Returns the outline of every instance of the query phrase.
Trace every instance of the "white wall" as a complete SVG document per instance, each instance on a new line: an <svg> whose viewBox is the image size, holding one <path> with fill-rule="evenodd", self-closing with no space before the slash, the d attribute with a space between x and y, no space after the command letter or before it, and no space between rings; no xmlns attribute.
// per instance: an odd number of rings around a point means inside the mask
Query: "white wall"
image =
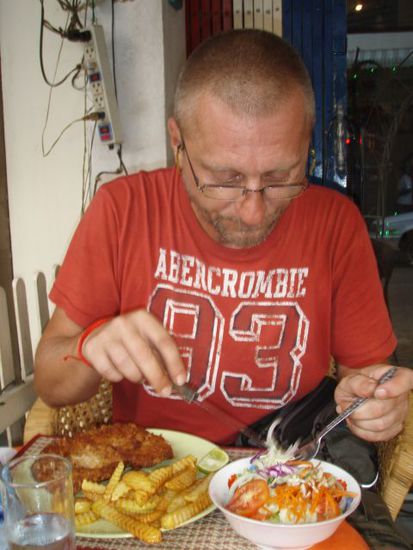
<svg viewBox="0 0 413 550"><path fill-rule="evenodd" d="M45 159L42 154L42 132L45 122L50 89L41 78L39 56L40 2L32 0L7 0L0 2L0 47L2 70L7 173L14 275L31 281L36 271L45 271L50 285L53 265L61 262L73 231L80 217L82 189L82 170L84 143L83 123L76 123L64 134L52 152ZM184 10L175 11L166 0L132 0L115 3L115 41L117 88L123 139L123 159L128 170L148 169L167 164L168 146L165 124L172 91L178 69L185 57L185 31ZM73 89L69 79L63 85L53 89L45 140L47 149L66 125L84 115L84 93ZM92 159L92 183L97 172L116 170L119 158L95 137ZM53 80L61 38L45 29L44 34L44 66L49 79ZM59 79L81 61L82 45L64 41L56 79ZM96 2L96 22L103 25L110 59L111 55L111 0ZM56 27L64 26L66 17L55 0L45 0L45 18ZM39 328L34 317L34 291L30 288L28 294L32 322L36 327L31 339L37 342ZM94 123L88 123L87 134L91 132Z"/></svg>

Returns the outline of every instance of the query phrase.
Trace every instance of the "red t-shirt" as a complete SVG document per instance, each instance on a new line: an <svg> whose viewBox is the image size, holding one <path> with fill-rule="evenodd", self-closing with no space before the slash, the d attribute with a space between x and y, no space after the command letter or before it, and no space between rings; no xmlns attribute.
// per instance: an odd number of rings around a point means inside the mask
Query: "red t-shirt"
<svg viewBox="0 0 413 550"><path fill-rule="evenodd" d="M246 424L250 424L283 405L304 395L316 387L328 369L330 354L341 364L353 367L371 364L390 355L396 345L384 300L373 252L364 223L356 207L339 193L313 185L300 197L292 202L265 242L251 249L230 249L215 242L200 228L179 175L174 168L127 176L102 186L79 224L51 293L51 298L75 322L84 327L101 317L145 308L159 318L176 340L188 370L188 381L200 390L200 399L213 401ZM221 443L231 442L235 432L230 426L210 418L201 408L187 404L175 395L168 398L159 397L148 387L123 381L114 385L114 420L134 420L143 425L187 431Z"/></svg>

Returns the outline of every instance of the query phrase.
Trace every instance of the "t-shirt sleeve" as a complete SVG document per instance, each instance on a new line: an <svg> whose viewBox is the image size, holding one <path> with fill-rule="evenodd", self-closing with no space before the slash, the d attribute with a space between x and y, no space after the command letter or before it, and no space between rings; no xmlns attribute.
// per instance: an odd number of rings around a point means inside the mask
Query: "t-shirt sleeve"
<svg viewBox="0 0 413 550"><path fill-rule="evenodd" d="M119 310L118 259L118 214L111 200L110 194L106 192L103 186L95 196L79 224L76 230L54 284L50 293L50 299L59 307L63 309L69 318L81 326L85 327L95 320L105 316L118 314Z"/></svg>
<svg viewBox="0 0 413 550"><path fill-rule="evenodd" d="M364 221L355 206L351 205L348 219L339 224L339 231L333 258L332 337L331 348L333 356L338 363L351 367L362 367L382 361L391 355L397 343L394 335L385 300L372 245Z"/></svg>

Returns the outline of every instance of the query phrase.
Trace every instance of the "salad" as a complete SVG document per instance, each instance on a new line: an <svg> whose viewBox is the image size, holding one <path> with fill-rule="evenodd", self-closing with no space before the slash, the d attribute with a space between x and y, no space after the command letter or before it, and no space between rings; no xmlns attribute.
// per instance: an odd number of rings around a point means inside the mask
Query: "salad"
<svg viewBox="0 0 413 550"><path fill-rule="evenodd" d="M356 495L348 491L345 482L326 472L322 471L320 463L295 460L293 456L294 449L290 449L285 453L272 446L268 451L262 450L250 459L249 465L242 473L232 475L228 481L230 498L226 508L234 513L257 520L288 524L309 523L332 519L345 512Z"/></svg>

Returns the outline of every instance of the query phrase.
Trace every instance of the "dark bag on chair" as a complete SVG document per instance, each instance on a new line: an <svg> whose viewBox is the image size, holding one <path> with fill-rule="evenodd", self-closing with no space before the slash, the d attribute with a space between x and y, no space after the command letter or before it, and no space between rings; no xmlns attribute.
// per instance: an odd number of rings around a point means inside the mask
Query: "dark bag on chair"
<svg viewBox="0 0 413 550"><path fill-rule="evenodd" d="M337 383L332 377L325 377L319 385L311 392L296 402L291 403L268 415L250 426L256 432L265 437L271 424L277 417L281 420L274 432L275 439L279 441L282 447L286 448L299 440L304 443L316 436L318 432L336 416L336 405L334 399L334 393ZM343 422L323 438L317 458L338 465L354 476L359 483L366 487L372 487L377 479L378 466L376 446L353 435ZM236 446L251 446L247 437L241 433L238 437Z"/></svg>

